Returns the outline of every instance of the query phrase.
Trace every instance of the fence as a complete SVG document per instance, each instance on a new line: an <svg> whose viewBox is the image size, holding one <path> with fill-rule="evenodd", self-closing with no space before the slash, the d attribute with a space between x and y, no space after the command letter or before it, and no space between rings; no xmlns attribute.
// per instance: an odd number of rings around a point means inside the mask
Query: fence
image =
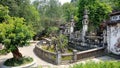
<svg viewBox="0 0 120 68"><path fill-rule="evenodd" d="M40 46L36 45L34 51L37 56L43 59L52 63L55 63L56 58L55 60L56 56L56 53L54 53L41 49Z"/></svg>
<svg viewBox="0 0 120 68"><path fill-rule="evenodd" d="M84 51L78 52L76 51L78 50L73 50L73 53L71 53L61 54L60 52L56 53L51 52L44 50L38 45L36 45L34 51L36 55L44 60L45 60L52 63L59 65L60 64L66 64L71 63L85 59L97 57L104 55L105 54L104 50L105 52L105 48L103 47L96 48Z"/></svg>

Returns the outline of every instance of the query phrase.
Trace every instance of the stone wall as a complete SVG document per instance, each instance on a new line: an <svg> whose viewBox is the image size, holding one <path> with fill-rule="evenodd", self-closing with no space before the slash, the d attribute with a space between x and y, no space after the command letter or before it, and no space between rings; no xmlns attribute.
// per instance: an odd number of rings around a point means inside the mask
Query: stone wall
<svg viewBox="0 0 120 68"><path fill-rule="evenodd" d="M99 57L105 54L104 50L105 52L105 48L103 47L101 47L97 48L84 51L78 52L76 51L78 50L73 50L73 53L69 53L61 54L60 52L56 53L54 53L44 50L41 48L40 49L40 45L36 45L34 51L36 55L44 60L48 61L46 62L51 62L51 63L59 65L60 64L66 64L71 63L85 59L94 58L95 57Z"/></svg>
<svg viewBox="0 0 120 68"><path fill-rule="evenodd" d="M96 48L84 51L80 52L77 53L77 60L81 60L89 58L93 58L98 57L105 55L105 48L103 47L98 47L100 48Z"/></svg>
<svg viewBox="0 0 120 68"><path fill-rule="evenodd" d="M55 61L56 59L56 53L54 53L44 50L41 48L39 47L41 46L36 45L34 51L37 56L49 62L53 63L57 62Z"/></svg>
<svg viewBox="0 0 120 68"><path fill-rule="evenodd" d="M107 38L108 48L107 46L108 52L112 52L113 54L120 55L120 21L118 24L111 26L107 26Z"/></svg>

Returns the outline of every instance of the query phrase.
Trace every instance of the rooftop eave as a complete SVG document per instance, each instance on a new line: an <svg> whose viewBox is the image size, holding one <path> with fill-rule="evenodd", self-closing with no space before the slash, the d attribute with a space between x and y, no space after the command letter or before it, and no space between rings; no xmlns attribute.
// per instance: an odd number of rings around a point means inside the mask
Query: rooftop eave
<svg viewBox="0 0 120 68"><path fill-rule="evenodd" d="M120 11L116 11L118 12L114 12L109 15L111 16L120 15Z"/></svg>
<svg viewBox="0 0 120 68"><path fill-rule="evenodd" d="M118 21L110 21L106 24L111 25L115 25L119 23L120 23L120 20L116 20Z"/></svg>

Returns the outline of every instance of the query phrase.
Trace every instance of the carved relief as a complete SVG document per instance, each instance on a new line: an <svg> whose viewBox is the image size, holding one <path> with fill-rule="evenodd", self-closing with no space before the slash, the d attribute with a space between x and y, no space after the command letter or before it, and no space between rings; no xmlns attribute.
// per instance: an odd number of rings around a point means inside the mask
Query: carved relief
<svg viewBox="0 0 120 68"><path fill-rule="evenodd" d="M115 38L120 30L120 27L117 26L116 25L112 31L114 37L115 35Z"/></svg>

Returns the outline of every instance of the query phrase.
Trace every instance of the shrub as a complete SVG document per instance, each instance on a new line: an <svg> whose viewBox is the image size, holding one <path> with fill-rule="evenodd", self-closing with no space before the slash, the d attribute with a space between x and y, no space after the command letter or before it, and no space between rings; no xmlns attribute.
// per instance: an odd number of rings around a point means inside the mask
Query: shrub
<svg viewBox="0 0 120 68"><path fill-rule="evenodd" d="M11 58L5 61L4 65L9 66L19 66L27 64L32 62L34 60L30 57L23 57L18 59L12 58Z"/></svg>
<svg viewBox="0 0 120 68"><path fill-rule="evenodd" d="M93 62L88 62L84 64L83 63L74 65L75 66L69 68L120 68L120 62L116 61L111 61L107 62L101 62L97 63Z"/></svg>
<svg viewBox="0 0 120 68"><path fill-rule="evenodd" d="M11 51L8 51L7 49L4 49L0 50L0 55L5 55Z"/></svg>

